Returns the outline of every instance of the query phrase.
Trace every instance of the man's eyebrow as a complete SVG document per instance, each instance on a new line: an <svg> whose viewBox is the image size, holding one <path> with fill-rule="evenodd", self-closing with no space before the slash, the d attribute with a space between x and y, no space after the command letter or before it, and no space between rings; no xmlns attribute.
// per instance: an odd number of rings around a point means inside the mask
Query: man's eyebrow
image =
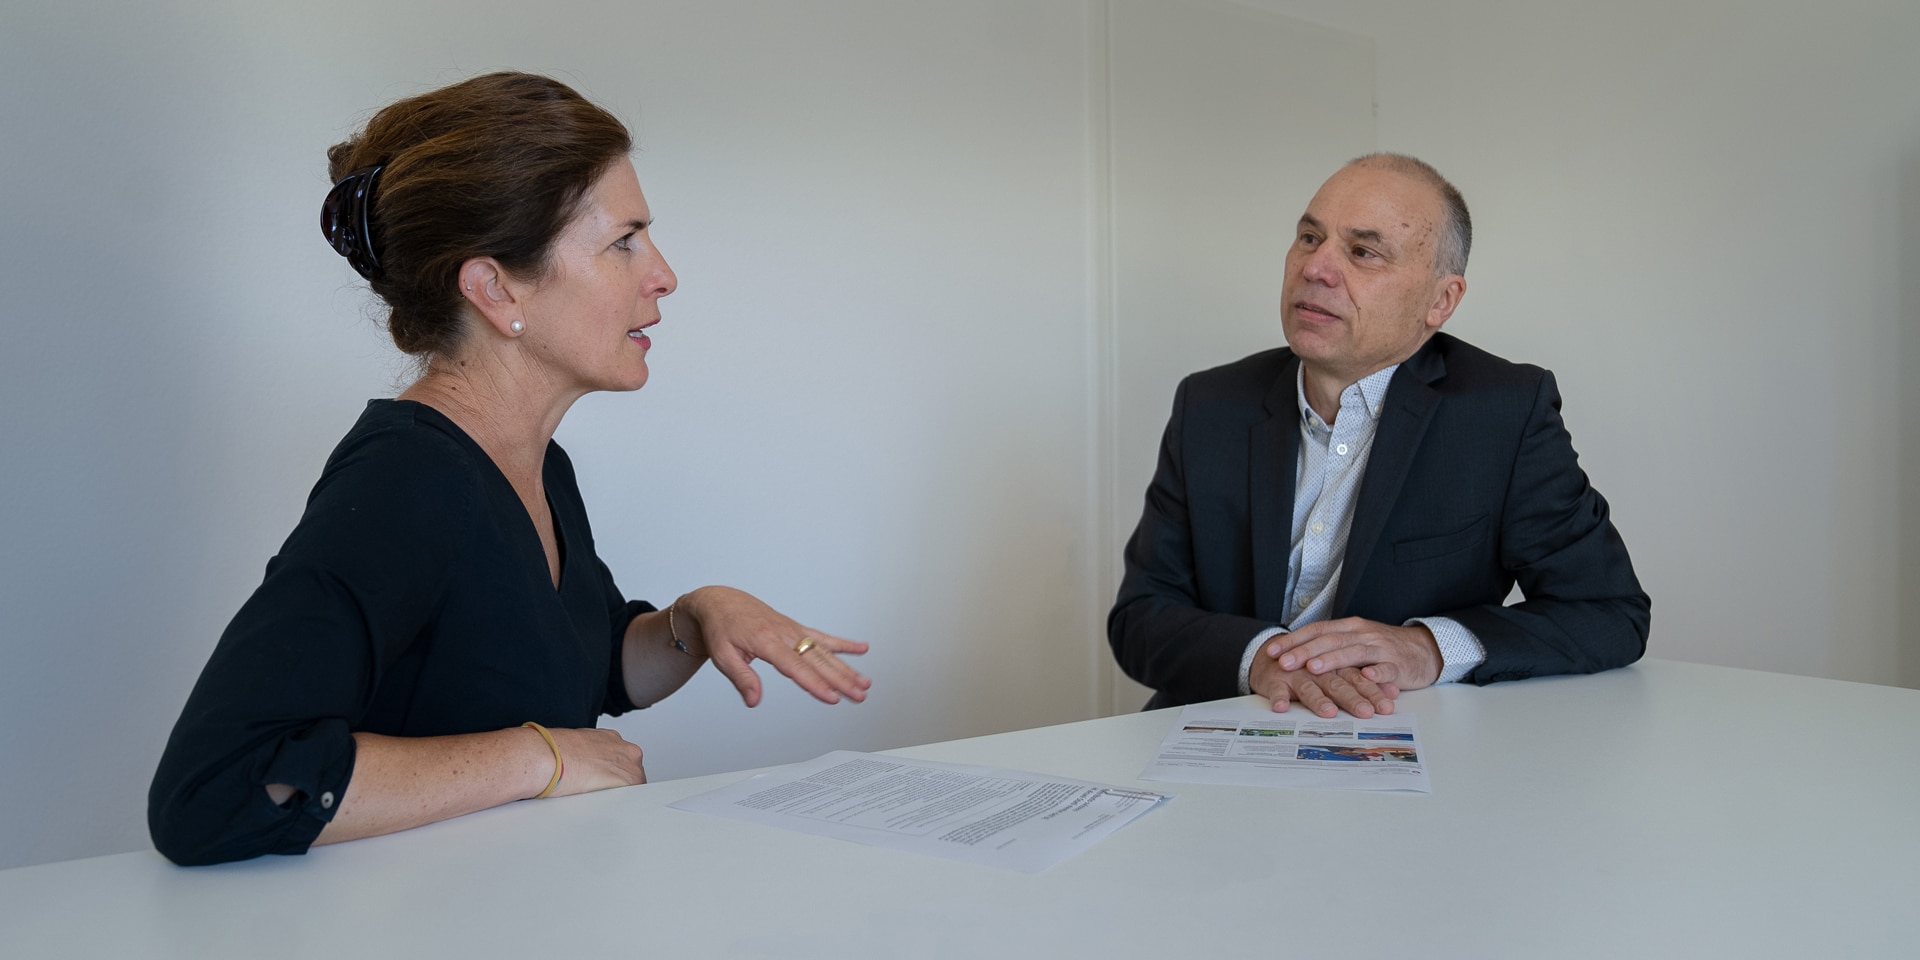
<svg viewBox="0 0 1920 960"><path fill-rule="evenodd" d="M1346 241L1370 244L1390 251L1398 248L1379 231L1369 228L1350 228L1342 232ZM1300 217L1299 225L1323 234L1330 232L1319 221L1310 214L1304 214Z"/></svg>

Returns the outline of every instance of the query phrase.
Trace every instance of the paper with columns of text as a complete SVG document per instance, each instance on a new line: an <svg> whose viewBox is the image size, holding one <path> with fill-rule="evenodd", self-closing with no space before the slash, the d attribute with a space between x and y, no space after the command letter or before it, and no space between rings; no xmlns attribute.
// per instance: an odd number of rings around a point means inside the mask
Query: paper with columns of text
<svg viewBox="0 0 1920 960"><path fill-rule="evenodd" d="M739 783L672 803L673 808L1035 874L1079 853L1171 797L1167 794L995 768L932 762L838 750L815 759L757 775Z"/></svg>
<svg viewBox="0 0 1920 960"><path fill-rule="evenodd" d="M1266 701L1245 700L1187 706L1141 776L1142 780L1270 787L1299 787L1431 793L1431 789L1420 750L1415 718L1406 712L1361 719L1343 713L1332 719L1321 718L1297 706L1285 713L1274 714Z"/></svg>

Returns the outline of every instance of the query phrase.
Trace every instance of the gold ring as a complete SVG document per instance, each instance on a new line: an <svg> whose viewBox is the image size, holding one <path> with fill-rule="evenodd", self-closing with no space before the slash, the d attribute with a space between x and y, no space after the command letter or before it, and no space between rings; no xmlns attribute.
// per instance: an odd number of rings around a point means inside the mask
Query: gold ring
<svg viewBox="0 0 1920 960"><path fill-rule="evenodd" d="M816 639L810 636L802 638L795 646L794 650L796 654L803 655L817 645Z"/></svg>

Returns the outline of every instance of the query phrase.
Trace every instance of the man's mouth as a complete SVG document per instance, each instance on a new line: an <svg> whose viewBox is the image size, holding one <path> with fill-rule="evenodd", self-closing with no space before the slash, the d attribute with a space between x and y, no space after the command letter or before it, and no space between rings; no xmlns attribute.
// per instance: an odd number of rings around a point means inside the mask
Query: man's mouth
<svg viewBox="0 0 1920 960"><path fill-rule="evenodd" d="M1328 323L1340 322L1342 319L1339 315L1325 309L1306 302L1296 302L1293 307L1296 313L1300 318L1311 322Z"/></svg>

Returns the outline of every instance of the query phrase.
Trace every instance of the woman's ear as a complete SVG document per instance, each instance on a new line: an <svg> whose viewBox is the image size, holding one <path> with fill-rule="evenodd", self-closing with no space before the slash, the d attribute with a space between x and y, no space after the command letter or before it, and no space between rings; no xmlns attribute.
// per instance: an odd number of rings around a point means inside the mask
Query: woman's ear
<svg viewBox="0 0 1920 960"><path fill-rule="evenodd" d="M502 337L515 338L525 331L525 323L521 316L522 306L505 271L498 262L489 257L476 257L463 262L458 275L460 286L458 293L479 315L483 321Z"/></svg>

